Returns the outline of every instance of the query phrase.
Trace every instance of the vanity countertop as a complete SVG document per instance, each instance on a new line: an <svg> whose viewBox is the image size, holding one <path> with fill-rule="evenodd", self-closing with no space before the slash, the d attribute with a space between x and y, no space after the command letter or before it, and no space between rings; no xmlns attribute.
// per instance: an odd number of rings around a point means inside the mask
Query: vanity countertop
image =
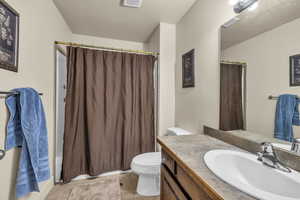
<svg viewBox="0 0 300 200"><path fill-rule="evenodd" d="M188 136L172 136L158 137L158 141L161 146L165 150L169 152L173 155L175 160L188 172L195 182L205 183L212 191L225 200L254 200L256 199L240 191L234 187L226 183L214 175L207 167L204 161L204 157L205 153L211 150L220 149L226 149L231 150L244 151L239 148L221 141L212 137L205 135L190 135Z"/></svg>

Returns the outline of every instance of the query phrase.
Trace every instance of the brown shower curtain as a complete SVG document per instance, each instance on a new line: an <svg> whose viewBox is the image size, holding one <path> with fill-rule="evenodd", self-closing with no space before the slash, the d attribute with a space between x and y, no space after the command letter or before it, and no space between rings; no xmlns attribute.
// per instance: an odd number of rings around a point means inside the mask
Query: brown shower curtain
<svg viewBox="0 0 300 200"><path fill-rule="evenodd" d="M65 125L62 176L64 182L68 182L73 178L82 174L87 174L94 176L104 172L129 169L132 158L136 155L146 152L155 151L154 109L154 89L153 72L155 59L153 56L95 50L82 48L68 47L68 79L65 112Z"/></svg>
<svg viewBox="0 0 300 200"><path fill-rule="evenodd" d="M226 131L244 129L243 110L243 91L242 87L243 87L242 81L243 67L237 64L227 64L221 63L220 86L220 130Z"/></svg>

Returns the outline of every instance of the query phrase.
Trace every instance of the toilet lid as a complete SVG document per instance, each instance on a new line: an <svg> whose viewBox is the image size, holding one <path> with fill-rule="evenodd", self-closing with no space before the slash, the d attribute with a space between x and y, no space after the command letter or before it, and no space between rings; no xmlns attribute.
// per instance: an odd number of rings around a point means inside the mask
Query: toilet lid
<svg viewBox="0 0 300 200"><path fill-rule="evenodd" d="M151 153L147 153L141 154L135 157L134 158L132 162L135 164L145 166L156 166L161 164L161 152L153 152Z"/></svg>
<svg viewBox="0 0 300 200"><path fill-rule="evenodd" d="M131 169L134 170L132 171L138 174L149 174L158 175L160 172L161 158L161 154L160 152L156 152L154 153L147 153L139 155L133 158L131 165Z"/></svg>

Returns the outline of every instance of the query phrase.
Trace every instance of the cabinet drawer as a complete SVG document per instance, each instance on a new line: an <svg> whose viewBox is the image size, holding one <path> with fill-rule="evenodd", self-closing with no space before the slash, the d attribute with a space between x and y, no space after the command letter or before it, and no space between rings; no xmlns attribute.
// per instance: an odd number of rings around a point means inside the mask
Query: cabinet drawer
<svg viewBox="0 0 300 200"><path fill-rule="evenodd" d="M162 151L162 164L166 166L171 172L171 173L176 174L176 164L175 162L166 152Z"/></svg>
<svg viewBox="0 0 300 200"><path fill-rule="evenodd" d="M182 190L176 182L172 177L166 168L167 167L162 166L161 171L161 196L160 200L188 200L188 199L185 195Z"/></svg>
<svg viewBox="0 0 300 200"><path fill-rule="evenodd" d="M177 171L176 178L183 188L189 195L193 200L212 200L207 194L201 187L201 185L197 185L191 178L181 167L177 166Z"/></svg>

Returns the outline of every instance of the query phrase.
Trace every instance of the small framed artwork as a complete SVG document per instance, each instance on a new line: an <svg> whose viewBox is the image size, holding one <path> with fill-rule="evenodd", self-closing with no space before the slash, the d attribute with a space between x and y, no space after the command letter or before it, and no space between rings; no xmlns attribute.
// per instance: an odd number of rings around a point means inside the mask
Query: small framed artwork
<svg viewBox="0 0 300 200"><path fill-rule="evenodd" d="M19 15L17 11L16 11L4 1L0 0L0 28L1 26L0 33L0 68L16 72L18 71L18 67L19 35Z"/></svg>
<svg viewBox="0 0 300 200"><path fill-rule="evenodd" d="M194 55L194 49L192 49L192 50L188 52L182 56L182 72L183 84L183 88L195 87L195 83L194 66L195 62Z"/></svg>
<svg viewBox="0 0 300 200"><path fill-rule="evenodd" d="M298 55L290 56L290 86L300 86L300 54Z"/></svg>

